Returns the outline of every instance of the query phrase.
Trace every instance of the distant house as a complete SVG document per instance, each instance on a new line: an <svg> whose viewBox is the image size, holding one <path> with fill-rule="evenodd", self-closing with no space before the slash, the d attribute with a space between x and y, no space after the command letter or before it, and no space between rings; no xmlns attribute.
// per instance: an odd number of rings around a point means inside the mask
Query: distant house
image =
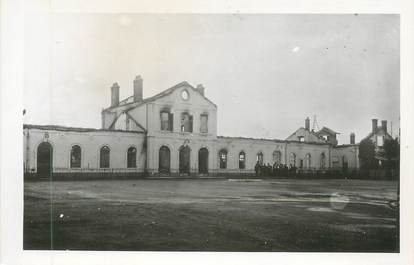
<svg viewBox="0 0 414 265"><path fill-rule="evenodd" d="M378 119L372 119L372 130L366 137L362 139L362 141L370 139L374 143L375 149L375 160L376 158L380 167L382 163L387 159L384 155L384 148L383 148L385 140L392 140L393 138L388 132L387 126L387 122L386 120L382 120L381 122L381 126L378 126Z"/></svg>

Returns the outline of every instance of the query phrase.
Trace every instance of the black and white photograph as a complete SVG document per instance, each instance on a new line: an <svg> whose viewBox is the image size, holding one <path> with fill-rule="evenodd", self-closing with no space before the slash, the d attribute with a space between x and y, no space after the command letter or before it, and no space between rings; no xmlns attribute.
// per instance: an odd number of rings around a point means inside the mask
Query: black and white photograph
<svg viewBox="0 0 414 265"><path fill-rule="evenodd" d="M404 79L407 70L400 65L408 59L402 55L406 40L402 26L405 18L397 12L241 12L155 12L114 10L110 12L37 12L34 4L26 4L21 35L23 53L20 89L15 98L3 100L2 120L16 99L19 113L15 122L20 143L8 154L11 145L2 135L1 168L7 168L7 157L18 160L19 173L6 177L16 179L20 196L19 217L12 222L20 230L14 237L22 254L50 253L50 264L59 264L52 253L107 255L157 254L198 255L222 253L266 255L340 254L346 260L354 255L405 255L409 230L403 230L407 225L407 190L403 183L410 176L405 165L410 144L404 140L410 127L406 123ZM7 221L2 224L5 237L13 236Z"/></svg>
<svg viewBox="0 0 414 265"><path fill-rule="evenodd" d="M40 54L29 54L24 91L24 249L53 250L248 251L399 252L399 206L399 16L362 14L335 15L171 14L56 14L51 17L50 61L35 60ZM35 68L49 62L52 69L49 86L36 82L39 73ZM27 49L43 44L31 34L27 24Z"/></svg>

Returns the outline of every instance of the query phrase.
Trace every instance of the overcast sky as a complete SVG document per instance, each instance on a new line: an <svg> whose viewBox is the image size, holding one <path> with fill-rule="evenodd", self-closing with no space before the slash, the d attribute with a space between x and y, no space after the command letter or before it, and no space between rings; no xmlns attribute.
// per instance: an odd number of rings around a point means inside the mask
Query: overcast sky
<svg viewBox="0 0 414 265"><path fill-rule="evenodd" d="M357 142L371 131L371 118L388 120L389 131L392 123L394 135L398 132L400 104L399 79L399 16L395 15L170 15L114 14L58 14L49 16L30 14L26 17L25 92L24 104L27 111L24 123L61 125L99 128L101 124L100 111L110 105L110 88L113 82L119 82L121 99L133 94L133 78L140 74L144 80L144 97L149 97L183 81L187 81L194 86L201 83L206 87L206 96L218 105L218 135L285 139L300 126L304 126L304 118L316 115L319 128L326 126L340 133L340 143L349 143L349 133L356 132Z"/></svg>

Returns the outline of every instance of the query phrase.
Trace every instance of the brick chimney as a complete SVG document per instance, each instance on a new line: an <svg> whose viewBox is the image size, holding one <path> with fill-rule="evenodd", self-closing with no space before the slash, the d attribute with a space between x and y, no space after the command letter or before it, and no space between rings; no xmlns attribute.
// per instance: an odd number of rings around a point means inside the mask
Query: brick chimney
<svg viewBox="0 0 414 265"><path fill-rule="evenodd" d="M305 120L305 128L306 130L310 130L310 120L308 116Z"/></svg>
<svg viewBox="0 0 414 265"><path fill-rule="evenodd" d="M350 136L350 144L355 144L355 133L351 133Z"/></svg>
<svg viewBox="0 0 414 265"><path fill-rule="evenodd" d="M138 101L142 101L143 97L143 80L139 74L134 80L133 82L134 92L134 102Z"/></svg>
<svg viewBox="0 0 414 265"><path fill-rule="evenodd" d="M387 121L386 120L382 120L381 122L381 126L385 133L387 133Z"/></svg>
<svg viewBox="0 0 414 265"><path fill-rule="evenodd" d="M378 127L378 119L372 119L372 132L375 133Z"/></svg>
<svg viewBox="0 0 414 265"><path fill-rule="evenodd" d="M202 84L198 84L196 88L197 91L204 96L205 94L205 89L203 85Z"/></svg>
<svg viewBox="0 0 414 265"><path fill-rule="evenodd" d="M118 84L119 83L114 83L111 88L111 107L114 107L119 105L119 88L120 88Z"/></svg>

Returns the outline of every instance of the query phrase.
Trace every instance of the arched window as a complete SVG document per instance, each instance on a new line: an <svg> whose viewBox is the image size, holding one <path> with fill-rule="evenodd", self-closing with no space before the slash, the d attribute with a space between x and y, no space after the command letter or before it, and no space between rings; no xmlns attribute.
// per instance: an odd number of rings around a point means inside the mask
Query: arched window
<svg viewBox="0 0 414 265"><path fill-rule="evenodd" d="M103 146L100 150L100 168L109 168L110 166L110 150L108 146Z"/></svg>
<svg viewBox="0 0 414 265"><path fill-rule="evenodd" d="M72 146L70 154L70 167L73 168L80 168L81 166L81 148L79 145L75 145L73 146Z"/></svg>
<svg viewBox="0 0 414 265"><path fill-rule="evenodd" d="M289 158L290 164L290 166L295 166L296 168L296 157L295 153L291 153Z"/></svg>
<svg viewBox="0 0 414 265"><path fill-rule="evenodd" d="M324 169L326 166L326 158L325 153L322 153L320 159L320 168Z"/></svg>
<svg viewBox="0 0 414 265"><path fill-rule="evenodd" d="M219 155L220 165L220 169L226 169L227 167L227 150L223 149L221 151L220 149Z"/></svg>
<svg viewBox="0 0 414 265"><path fill-rule="evenodd" d="M127 151L127 167L130 168L136 168L136 161L137 151L135 147L129 147Z"/></svg>
<svg viewBox="0 0 414 265"><path fill-rule="evenodd" d="M311 166L311 156L308 152L308 154L306 154L305 159L305 166L306 168L310 168Z"/></svg>
<svg viewBox="0 0 414 265"><path fill-rule="evenodd" d="M181 132L193 132L193 116L185 112L181 114Z"/></svg>
<svg viewBox="0 0 414 265"><path fill-rule="evenodd" d="M263 165L264 159L263 153L261 152L260 151L257 155L257 157L256 157L258 162L259 162L260 165Z"/></svg>
<svg viewBox="0 0 414 265"><path fill-rule="evenodd" d="M281 164L281 152L279 151L274 151L273 154L273 163L276 163L277 165Z"/></svg>
<svg viewBox="0 0 414 265"><path fill-rule="evenodd" d="M242 150L239 154L239 169L245 169L245 163L246 157L244 152Z"/></svg>

